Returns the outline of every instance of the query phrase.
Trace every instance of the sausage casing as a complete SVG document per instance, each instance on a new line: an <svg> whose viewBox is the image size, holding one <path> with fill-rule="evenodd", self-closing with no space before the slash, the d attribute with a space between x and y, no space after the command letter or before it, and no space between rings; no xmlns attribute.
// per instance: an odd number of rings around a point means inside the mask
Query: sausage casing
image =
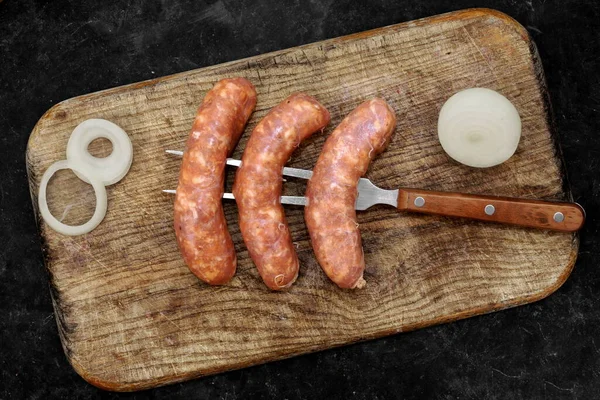
<svg viewBox="0 0 600 400"><path fill-rule="evenodd" d="M327 139L308 183L306 194L308 203L305 209L305 218L313 249L320 265L329 278L341 288L361 288L365 283L363 276L365 264L360 233L357 221L355 207L358 181L366 172L372 158L385 149L396 126L395 113L383 99L375 98L361 104L346 117Z"/></svg>
<svg viewBox="0 0 600 400"><path fill-rule="evenodd" d="M280 201L282 189L282 170L292 153L302 141L317 131L321 130L330 122L330 114L317 100L303 93L296 93L289 97L270 111L259 123L252 132L243 154L241 167L237 170L233 191L238 206L240 230L250 255L266 285L273 290L282 290L292 285L298 276L299 263Z"/></svg>
<svg viewBox="0 0 600 400"><path fill-rule="evenodd" d="M222 204L226 159L237 143L256 104L256 92L254 86L245 78L233 78L220 80L206 95L197 112L186 146L181 166L174 207L174 226L179 248L184 260L192 272L204 282L214 285L226 284L236 272L236 256L234 246L228 230Z"/></svg>

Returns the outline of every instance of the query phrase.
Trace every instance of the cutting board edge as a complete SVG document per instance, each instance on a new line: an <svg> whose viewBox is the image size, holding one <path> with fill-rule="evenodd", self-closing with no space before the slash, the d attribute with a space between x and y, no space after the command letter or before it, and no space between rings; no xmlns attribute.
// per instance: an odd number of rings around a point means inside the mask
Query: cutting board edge
<svg viewBox="0 0 600 400"><path fill-rule="evenodd" d="M294 50L303 49L318 43L323 45L337 43L349 40L369 37L383 34L387 31L398 31L415 27L447 21L475 18L482 16L493 17L512 27L522 40L526 42L530 50L533 59L538 60L537 52L526 28L513 18L506 14L497 10L489 8L470 8L399 23L351 34L274 51L212 65L155 78L114 87L76 96L60 101L47 110L36 123L30 134L26 148L27 155L31 149L31 144L45 124L50 120L56 117L57 112L70 102L86 100L109 94L116 94L155 85L159 83L180 78L187 75L192 75L196 73L209 71L213 69L221 68L247 61L273 57Z"/></svg>
<svg viewBox="0 0 600 400"><path fill-rule="evenodd" d="M234 366L165 377L161 379L151 379L130 383L106 380L95 376L78 363L76 355L70 347L61 327L58 316L57 323L62 345L68 360L79 375L93 385L103 389L115 391L134 391L178 382L273 361L287 359L298 355L312 353L387 336L397 333L414 330L493 312L541 300L553 293L568 279L576 261L579 244L579 234L574 234L568 263L560 276L554 284L537 293L502 303L497 303L457 313L399 329L390 329L349 341L319 346L306 350ZM360 38L364 38L395 30L406 29L428 23L433 23L459 19L477 17L482 15L496 18L512 26L519 35L528 45L531 52L532 68L541 74L537 74L540 91L544 96L549 128L555 148L556 158L562 163L561 176L566 195L572 197L566 178L564 161L552 120L551 105L543 76L543 72L537 51L525 28L511 17L499 11L483 8L472 8L396 24L318 42L325 44ZM304 45L249 57L242 59L174 74L163 77L125 85L67 99L56 104L44 113L31 132L27 146L26 159L28 177L34 212L44 251L45 245L43 224L40 223L37 206L37 191L35 186L36 178L30 167L30 145L46 124L56 117L60 110L71 102L92 99L96 96L103 96L108 93L115 94L154 85L161 82L193 74L201 70L205 72L244 61L266 58L315 44L310 43ZM52 298L55 311L60 309L60 295L51 289ZM46 250L44 252L44 264L48 263ZM46 266L47 272L52 272ZM53 280L50 276L51 285Z"/></svg>
<svg viewBox="0 0 600 400"><path fill-rule="evenodd" d="M297 352L275 357L267 357L257 361L220 368L210 369L177 375L166 376L161 379L151 379L130 383L105 380L90 373L75 359L75 353L67 345L60 326L59 331L63 348L69 362L77 373L87 382L103 390L119 392L130 392L148 389L182 382L268 363L292 358L297 356L315 353L332 349L351 345L434 326L453 322L464 319L483 315L543 300L561 287L569 277L574 267L577 256L579 244L579 235L573 235L572 249L568 263L555 283L544 290L527 296L500 303L493 303L469 310L465 310L439 318L394 329L387 329L373 334L347 341L336 343L329 343L317 346L308 350L304 349Z"/></svg>

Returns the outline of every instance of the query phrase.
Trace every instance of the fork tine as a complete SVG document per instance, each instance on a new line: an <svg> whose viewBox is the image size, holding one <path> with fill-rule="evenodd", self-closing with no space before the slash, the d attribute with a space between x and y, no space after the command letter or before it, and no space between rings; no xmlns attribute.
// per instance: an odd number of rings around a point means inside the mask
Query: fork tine
<svg viewBox="0 0 600 400"><path fill-rule="evenodd" d="M397 206L398 190L388 190L382 189L373 184L368 178L360 178L358 184L358 195L355 207L358 210L365 210L376 204L387 204ZM296 168L284 167L282 175L304 179L310 179L314 171ZM281 196L281 204L306 205L306 198L298 196ZM231 158L227 158L227 164L238 167L242 164L241 160ZM166 153L178 156L182 156L184 152L176 150L165 150ZM223 194L223 199L234 199L232 192ZM164 193L175 194L176 190L163 190Z"/></svg>
<svg viewBox="0 0 600 400"><path fill-rule="evenodd" d="M233 166L239 167L241 164L241 160L234 159L230 158L227 159L227 164ZM172 155L179 156L183 156L183 151L175 150L165 150L165 153Z"/></svg>
<svg viewBox="0 0 600 400"><path fill-rule="evenodd" d="M307 202L306 197L300 196L280 196L280 200L282 204L298 205L302 206L306 206ZM223 199L232 200L236 199L232 193L224 193L222 197ZM172 194L176 194L176 190L168 189L164 189L166 190L162 190L163 193Z"/></svg>
<svg viewBox="0 0 600 400"><path fill-rule="evenodd" d="M312 176L313 172L310 170L301 169L297 168L284 167L283 170L283 175L288 176L295 177L303 179L310 179Z"/></svg>
<svg viewBox="0 0 600 400"><path fill-rule="evenodd" d="M226 160L226 164L231 166L240 167L242 163L241 160L239 160L231 158L227 158Z"/></svg>
<svg viewBox="0 0 600 400"><path fill-rule="evenodd" d="M312 171L303 169L284 167L283 169L283 175L287 176L300 178L305 179L310 179L312 175ZM231 158L227 158L226 163L232 166L240 167L242 162L239 160ZM179 156L183 156L183 151L173 150L164 150L168 154Z"/></svg>

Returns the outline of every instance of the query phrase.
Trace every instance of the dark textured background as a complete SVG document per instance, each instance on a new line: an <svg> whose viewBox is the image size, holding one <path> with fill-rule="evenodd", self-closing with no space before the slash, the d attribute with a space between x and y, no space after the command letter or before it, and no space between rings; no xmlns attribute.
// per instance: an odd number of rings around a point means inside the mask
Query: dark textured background
<svg viewBox="0 0 600 400"><path fill-rule="evenodd" d="M52 1L0 0L0 398L117 398L119 394L103 392L84 382L68 364L60 346L27 184L24 155L29 133L43 112L61 100L86 93L325 39L468 7L492 7L509 14L526 27L537 44L543 62L574 198L587 209L588 221L581 235L581 251L574 271L563 287L544 301L514 309L382 339L125 396L140 398L338 398L379 399L390 398L491 399L600 398L600 290L598 213L600 142L597 138L600 116L600 3L596 0L502 0L494 1L446 0L426 1L391 0L366 2L301 0L289 1L155 1L131 0L122 2L59 0Z"/></svg>

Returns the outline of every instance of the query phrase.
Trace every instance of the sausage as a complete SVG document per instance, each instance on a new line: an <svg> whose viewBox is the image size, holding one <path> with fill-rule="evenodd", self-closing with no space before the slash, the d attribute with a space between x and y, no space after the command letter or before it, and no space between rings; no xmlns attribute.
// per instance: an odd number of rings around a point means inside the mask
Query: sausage
<svg viewBox="0 0 600 400"><path fill-rule="evenodd" d="M298 276L299 263L280 201L282 189L282 170L294 150L305 139L317 131L323 130L330 120L330 114L317 100L303 93L297 93L292 95L270 111L254 129L244 151L241 165L236 174L233 191L238 206L240 230L251 257L266 285L273 290L282 290L291 286Z"/></svg>
<svg viewBox="0 0 600 400"><path fill-rule="evenodd" d="M313 249L320 265L329 278L341 288L362 288L366 283L363 277L365 264L360 233L356 217L355 204L358 193L357 187L360 177L364 175L372 158L385 149L396 126L395 113L383 99L375 98L360 105L346 117L327 139L308 183L306 192L307 204L305 211L305 218Z"/></svg>
<svg viewBox="0 0 600 400"><path fill-rule="evenodd" d="M186 146L180 171L174 207L174 226L179 248L183 258L190 269L198 278L211 285L219 285L227 283L235 273L237 260L233 243L228 231L221 201L224 190L224 175L227 157L236 145L255 106L257 98L254 86L245 78L234 78L220 80L206 95L197 112Z"/></svg>

